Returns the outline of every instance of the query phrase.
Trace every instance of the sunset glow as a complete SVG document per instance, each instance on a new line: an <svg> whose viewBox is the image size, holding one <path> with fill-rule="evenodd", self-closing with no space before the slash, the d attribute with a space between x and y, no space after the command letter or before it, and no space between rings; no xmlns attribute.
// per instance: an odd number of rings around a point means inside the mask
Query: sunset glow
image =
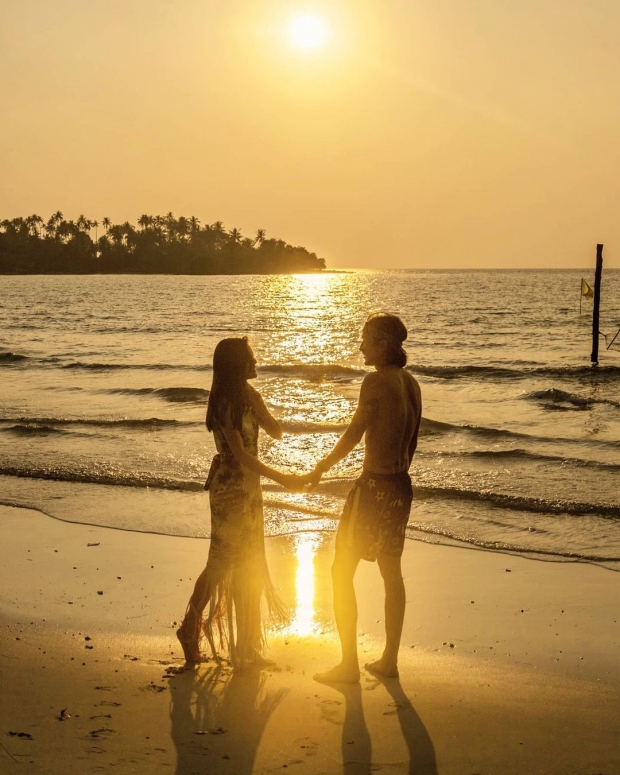
<svg viewBox="0 0 620 775"><path fill-rule="evenodd" d="M291 23L289 27L289 36L292 43L296 48L307 50L317 49L322 46L326 39L327 35L327 29L325 25L319 18L309 15L303 15L295 18Z"/></svg>

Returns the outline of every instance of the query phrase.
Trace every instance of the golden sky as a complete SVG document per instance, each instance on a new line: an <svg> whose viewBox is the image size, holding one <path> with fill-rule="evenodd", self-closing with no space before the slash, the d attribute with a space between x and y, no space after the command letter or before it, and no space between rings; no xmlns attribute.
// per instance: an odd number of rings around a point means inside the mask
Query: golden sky
<svg viewBox="0 0 620 775"><path fill-rule="evenodd" d="M136 221L141 213L196 216L204 222L219 220L251 237L257 228L325 256L329 267L592 267L597 242L605 242L605 266L620 266L620 25L619 0L343 0L286 2L273 0L0 0L0 61L2 108L0 127L0 219L61 210L68 217ZM324 25L325 41L305 50L291 40L290 25L301 15L310 15Z"/></svg>

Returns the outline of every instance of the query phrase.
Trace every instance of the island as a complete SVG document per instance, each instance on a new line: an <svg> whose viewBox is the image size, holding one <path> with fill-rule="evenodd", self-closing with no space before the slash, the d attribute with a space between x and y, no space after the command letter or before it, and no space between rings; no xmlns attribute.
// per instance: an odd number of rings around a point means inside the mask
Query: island
<svg viewBox="0 0 620 775"><path fill-rule="evenodd" d="M325 260L301 246L293 246L281 239L267 238L265 229L258 229L253 238L245 237L237 227L226 231L221 220L203 226L196 217L175 217L171 212L164 216L141 215L135 226L128 222L113 224L107 216L99 223L80 215L76 221L65 219L62 212L57 211L46 221L38 215L0 220L0 274L179 274L188 275L233 274L263 274L319 272L325 269Z"/></svg>

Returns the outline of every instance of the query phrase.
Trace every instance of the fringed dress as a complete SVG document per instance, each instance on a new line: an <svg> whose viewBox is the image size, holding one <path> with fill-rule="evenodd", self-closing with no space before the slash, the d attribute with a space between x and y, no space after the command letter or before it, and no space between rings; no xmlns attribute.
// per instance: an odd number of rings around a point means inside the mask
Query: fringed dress
<svg viewBox="0 0 620 775"><path fill-rule="evenodd" d="M209 643L214 658L218 659L216 644L227 649L232 663L241 665L252 662L263 649L264 639L261 604L265 600L270 617L284 619L285 611L274 590L269 575L265 553L263 505L259 474L242 467L235 459L220 426L216 425L213 430L215 443L219 456L219 464L212 478L209 489L211 516L211 541L206 571L204 620L202 630ZM252 456L257 456L259 422L249 407L243 414L241 432L244 447Z"/></svg>

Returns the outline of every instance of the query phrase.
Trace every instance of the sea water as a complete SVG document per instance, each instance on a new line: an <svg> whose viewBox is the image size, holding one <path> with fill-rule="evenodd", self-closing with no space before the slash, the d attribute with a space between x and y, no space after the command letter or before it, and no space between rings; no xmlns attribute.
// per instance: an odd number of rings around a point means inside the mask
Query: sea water
<svg viewBox="0 0 620 775"><path fill-rule="evenodd" d="M543 559L591 561L620 569L620 354L600 338L600 366L591 368L592 302L584 299L579 312L581 276L593 285L592 271L356 271L274 276L3 276L0 303L0 503L32 507L63 520L188 537L210 535L208 497L202 487L215 447L204 423L215 344L224 337L247 335L258 359L256 386L286 432L280 442L261 434L260 457L271 466L294 472L305 472L333 446L351 418L366 370L359 349L362 325L370 311L387 310L400 315L409 329L407 366L423 388L423 419L419 444L411 470L415 495L407 536L412 539L518 553ZM333 531L350 485L362 466L361 446L328 473L314 492L295 494L264 479L266 531L267 535ZM620 326L620 271L604 270L600 330L611 338Z"/></svg>

